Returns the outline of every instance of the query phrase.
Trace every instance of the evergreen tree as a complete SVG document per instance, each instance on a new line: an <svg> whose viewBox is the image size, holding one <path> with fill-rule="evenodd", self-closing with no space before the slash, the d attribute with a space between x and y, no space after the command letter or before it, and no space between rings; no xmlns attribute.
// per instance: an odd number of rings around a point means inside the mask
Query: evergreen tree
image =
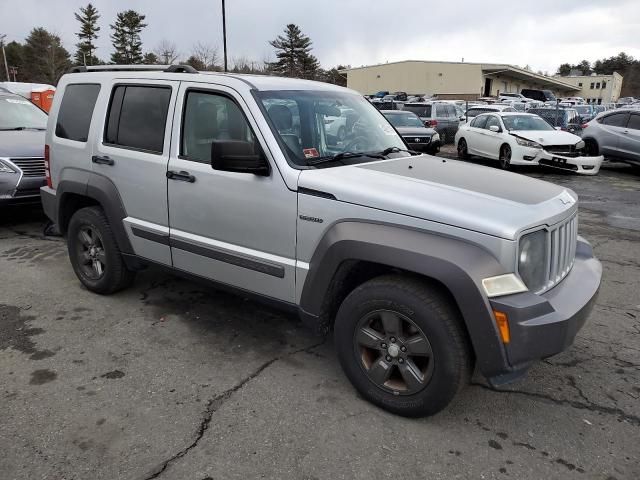
<svg viewBox="0 0 640 480"><path fill-rule="evenodd" d="M158 58L155 53L151 52L148 52L143 56L142 63L148 65L158 65L160 62Z"/></svg>
<svg viewBox="0 0 640 480"><path fill-rule="evenodd" d="M79 41L76 45L77 49L75 56L75 62L79 65L92 65L100 63L95 54L97 46L93 43L98 37L97 33L101 30L97 23L100 16L97 9L90 3L85 7L80 7L80 13L74 14L77 21L80 22L80 31L76 33Z"/></svg>
<svg viewBox="0 0 640 480"><path fill-rule="evenodd" d="M22 79L28 81L46 83L55 85L61 76L70 68L71 64L69 52L62 46L61 39L56 35L52 34L43 28L39 27L32 30L27 38L23 47L23 55L24 65Z"/></svg>
<svg viewBox="0 0 640 480"><path fill-rule="evenodd" d="M143 62L142 44L140 34L143 28L148 25L143 22L146 17L133 10L129 10L117 13L116 23L110 26L113 32L110 37L112 41L115 51L111 56L111 61L116 64L139 64Z"/></svg>
<svg viewBox="0 0 640 480"><path fill-rule="evenodd" d="M319 64L317 58L311 54L312 47L312 43L309 37L303 34L298 26L294 24L288 24L285 29L284 35L280 35L275 39L268 43L275 48L277 61L269 63L269 69L275 73L290 77L315 78L319 68Z"/></svg>

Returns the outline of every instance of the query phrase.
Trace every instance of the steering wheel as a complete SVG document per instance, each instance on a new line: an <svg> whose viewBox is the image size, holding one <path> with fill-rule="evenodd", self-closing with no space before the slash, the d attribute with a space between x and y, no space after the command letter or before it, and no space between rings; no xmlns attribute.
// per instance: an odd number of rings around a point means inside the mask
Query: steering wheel
<svg viewBox="0 0 640 480"><path fill-rule="evenodd" d="M344 147L343 151L345 152L356 151L360 150L361 151L365 149L370 142L368 141L367 137L363 136L358 136L353 139ZM362 148L357 149L358 145Z"/></svg>

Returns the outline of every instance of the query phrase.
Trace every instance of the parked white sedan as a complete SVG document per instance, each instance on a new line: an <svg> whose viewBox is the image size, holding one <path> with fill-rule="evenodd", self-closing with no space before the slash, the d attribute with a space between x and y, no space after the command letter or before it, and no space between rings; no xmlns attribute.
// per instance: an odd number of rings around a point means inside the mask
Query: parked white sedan
<svg viewBox="0 0 640 480"><path fill-rule="evenodd" d="M586 175L594 175L598 173L604 156L586 156L584 149L585 145L581 138L568 132L557 130L537 115L517 112L497 112L478 115L470 122L460 127L455 137L458 155L461 159L467 159L471 154L499 161L501 168L507 169L512 165L543 165Z"/></svg>

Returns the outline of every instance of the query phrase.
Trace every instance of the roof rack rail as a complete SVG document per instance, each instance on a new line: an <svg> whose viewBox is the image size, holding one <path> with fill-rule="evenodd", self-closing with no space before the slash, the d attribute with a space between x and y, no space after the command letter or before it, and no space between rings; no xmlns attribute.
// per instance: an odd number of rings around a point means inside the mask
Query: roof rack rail
<svg viewBox="0 0 640 480"><path fill-rule="evenodd" d="M68 73L100 72L111 71L160 71L168 73L198 73L198 71L193 67L189 65L99 65L95 66L76 66L71 68Z"/></svg>

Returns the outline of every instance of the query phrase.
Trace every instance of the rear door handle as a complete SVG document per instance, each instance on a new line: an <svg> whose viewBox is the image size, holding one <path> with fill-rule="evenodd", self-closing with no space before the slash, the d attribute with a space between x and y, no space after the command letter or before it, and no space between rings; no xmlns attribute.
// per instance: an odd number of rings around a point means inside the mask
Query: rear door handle
<svg viewBox="0 0 640 480"><path fill-rule="evenodd" d="M92 157L92 162L98 164L107 165L111 166L115 163L113 159L112 159L108 156L99 156L95 155L93 156Z"/></svg>
<svg viewBox="0 0 640 480"><path fill-rule="evenodd" d="M190 174L186 171L167 171L166 176L169 179L191 183L193 183L196 181L196 177Z"/></svg>

